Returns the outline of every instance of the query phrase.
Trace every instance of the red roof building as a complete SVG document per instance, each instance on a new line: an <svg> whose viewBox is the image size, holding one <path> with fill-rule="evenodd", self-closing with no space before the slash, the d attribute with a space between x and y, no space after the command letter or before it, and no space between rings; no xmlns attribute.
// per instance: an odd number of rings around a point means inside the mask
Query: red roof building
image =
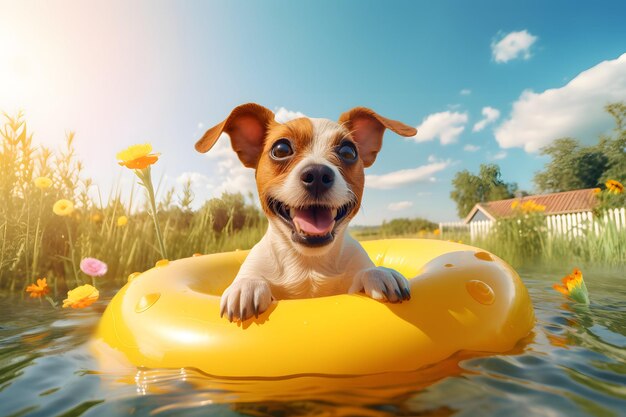
<svg viewBox="0 0 626 417"><path fill-rule="evenodd" d="M586 212L592 211L596 206L598 202L596 196L598 188L590 188L557 193L527 196L523 197L479 203L474 206L463 222L467 224L477 221L489 220L494 221L498 219L512 216L515 214L514 207L515 200L520 204L530 201L545 207L544 215L553 215Z"/></svg>

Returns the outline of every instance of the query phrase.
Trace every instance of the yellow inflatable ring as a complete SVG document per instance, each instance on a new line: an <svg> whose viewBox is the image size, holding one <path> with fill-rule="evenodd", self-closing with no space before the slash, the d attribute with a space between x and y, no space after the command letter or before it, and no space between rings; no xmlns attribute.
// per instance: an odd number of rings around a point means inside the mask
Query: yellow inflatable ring
<svg viewBox="0 0 626 417"><path fill-rule="evenodd" d="M209 255L178 260L151 269L134 278L118 292L107 307L97 330L97 341L117 351L133 365L151 368L174 368L193 367L211 375L225 377L271 377L307 374L357 375L414 370L440 361L459 351L504 352L512 349L519 340L529 334L534 322L534 313L526 288L514 270L502 260L482 250L457 243L433 240L394 239L362 243L376 265L395 269L411 279L412 300L398 304L385 304L361 295L341 295L321 298L277 301L257 319L234 324L219 316L219 296L234 278L248 252L242 251Z"/></svg>

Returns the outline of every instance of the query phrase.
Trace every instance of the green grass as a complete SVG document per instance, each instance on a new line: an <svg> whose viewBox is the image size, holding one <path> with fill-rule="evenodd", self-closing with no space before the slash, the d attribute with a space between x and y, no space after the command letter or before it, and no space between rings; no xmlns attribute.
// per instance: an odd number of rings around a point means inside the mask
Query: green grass
<svg viewBox="0 0 626 417"><path fill-rule="evenodd" d="M407 219L409 218L398 218L388 221L383 221L382 225L376 226L355 226L350 228L350 232L353 237L358 240L370 240L400 237L405 237L436 238L439 234L437 224L421 218Z"/></svg>
<svg viewBox="0 0 626 417"><path fill-rule="evenodd" d="M439 235L425 229L417 233L408 229L404 232L395 230L391 232L382 226L359 227L351 229L352 236L359 240L369 240L391 238L433 238L465 243L485 249L504 259L515 267L529 266L546 267L594 267L594 269L612 269L623 268L626 264L626 230L617 228L615 223L599 221L596 227L589 225L579 229L577 234L573 230L568 233L559 235L548 231L543 213L539 212L519 212L517 216L498 221L489 234L472 240L467 229L444 229ZM596 214L601 218L602 212Z"/></svg>
<svg viewBox="0 0 626 417"><path fill-rule="evenodd" d="M546 227L545 218L542 213L532 213L498 221L496 225L488 235L474 240L472 244L485 249L499 256L516 267L529 265L555 267L566 265L571 266L605 268L611 269L622 268L626 265L626 230L617 228L614 223L598 221L597 228L590 224L564 234L550 233Z"/></svg>
<svg viewBox="0 0 626 417"><path fill-rule="evenodd" d="M76 157L73 146L74 134L68 133L64 148L57 152L44 147L35 148L21 113L15 117L6 116L0 136L0 289L23 294L25 287L37 278L46 277L56 296L77 285L92 280L75 268L83 257L95 257L108 264L108 274L97 281L98 286L118 286L124 283L129 273L149 269L161 258L153 221L147 210L147 203L137 212L130 211L136 199L143 198L144 189L136 184L129 190L121 190L119 184L111 191L109 201L102 201L101 192L91 180L83 176L83 165ZM241 194L224 194L221 198L208 200L199 210L192 210L193 195L188 182L179 190L173 189L165 190L158 204L158 220L162 228L169 258L174 259L191 256L195 253L209 253L250 248L261 238L267 227L266 220L258 208ZM57 216L51 209L58 199L68 199L74 203L75 209L70 217ZM38 177L46 177L52 180L52 185L45 189L36 188L34 181ZM126 226L118 226L119 216L128 216ZM125 170L112 160L111 169ZM128 198L122 199L123 191Z"/></svg>

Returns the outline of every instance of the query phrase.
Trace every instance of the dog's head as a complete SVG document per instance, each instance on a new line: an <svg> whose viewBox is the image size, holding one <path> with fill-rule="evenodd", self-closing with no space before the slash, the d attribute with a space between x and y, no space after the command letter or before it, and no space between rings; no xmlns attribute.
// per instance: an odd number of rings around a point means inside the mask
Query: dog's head
<svg viewBox="0 0 626 417"><path fill-rule="evenodd" d="M251 103L236 107L224 121L208 130L194 147L200 152L208 152L224 131L230 136L232 146L245 167L256 168L256 179L260 200L264 211L272 225L290 241L298 251L306 255L322 255L332 247L336 234L343 231L359 210L364 184L364 168L372 165L381 148L384 131L387 128L403 136L414 136L417 130L400 122L384 118L368 108L359 107L342 114L338 123L325 119L299 118L283 124L276 122L272 111L257 104Z"/></svg>

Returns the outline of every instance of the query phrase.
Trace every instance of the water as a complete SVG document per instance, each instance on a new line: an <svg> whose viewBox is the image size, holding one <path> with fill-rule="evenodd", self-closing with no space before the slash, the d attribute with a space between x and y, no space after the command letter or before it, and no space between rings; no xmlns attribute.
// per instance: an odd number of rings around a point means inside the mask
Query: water
<svg viewBox="0 0 626 417"><path fill-rule="evenodd" d="M0 416L112 416L116 415L199 416L393 416L449 416L575 416L579 415L626 416L626 276L622 273L586 273L585 277L592 299L591 306L580 306L567 301L550 287L556 280L554 275L523 271L522 276L530 292L538 321L532 335L509 354L475 357L459 355L429 368L410 373L344 378L312 376L294 380L217 380L192 370L138 370L130 374L99 370L88 348L89 337L107 301L85 310L54 310L33 300L0 299Z"/></svg>

